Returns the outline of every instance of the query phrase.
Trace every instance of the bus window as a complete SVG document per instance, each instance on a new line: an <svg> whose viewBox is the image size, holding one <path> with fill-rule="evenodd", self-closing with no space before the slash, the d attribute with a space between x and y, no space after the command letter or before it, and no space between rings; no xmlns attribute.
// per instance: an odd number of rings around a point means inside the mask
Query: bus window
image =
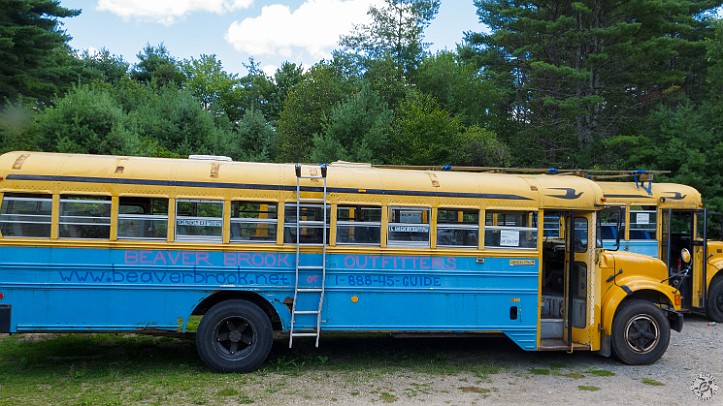
<svg viewBox="0 0 723 406"><path fill-rule="evenodd" d="M336 240L337 244L341 244L370 245L379 246L381 239L381 207L351 206L338 206L337 211L337 225Z"/></svg>
<svg viewBox="0 0 723 406"><path fill-rule="evenodd" d="M654 206L631 206L630 211L630 234L629 239L634 240L655 240L656 238L657 213Z"/></svg>
<svg viewBox="0 0 723 406"><path fill-rule="evenodd" d="M231 204L231 218L230 222L231 230L230 242L244 242L275 243L277 239L277 224L278 220L277 207L277 203L266 203L234 201Z"/></svg>
<svg viewBox="0 0 723 406"><path fill-rule="evenodd" d="M60 199L59 236L62 238L75 238L108 239L110 236L110 219L111 197L101 196L62 195Z"/></svg>
<svg viewBox="0 0 723 406"><path fill-rule="evenodd" d="M191 241L222 242L223 205L223 201L207 200L190 200L181 199L176 201L176 241Z"/></svg>
<svg viewBox="0 0 723 406"><path fill-rule="evenodd" d="M303 244L323 244L324 240L324 231L326 228L327 236L327 245L328 243L328 227L330 211L328 206L326 215L327 223L325 228L323 205L305 204L299 205L299 222L301 238L298 241ZM296 235L297 229L297 204L286 204L284 217L284 243L297 243Z"/></svg>
<svg viewBox="0 0 723 406"><path fill-rule="evenodd" d="M599 234L601 235L597 238L604 240L616 240L618 231L618 223L620 223L620 240L625 240L625 230L624 215L625 217L624 207L612 206L608 206L599 212L600 219L598 223L600 227ZM621 215L622 217L621 221L617 220Z"/></svg>
<svg viewBox="0 0 723 406"><path fill-rule="evenodd" d="M440 208L437 212L437 247L454 247L477 248L479 244L479 211L470 209L446 209Z"/></svg>
<svg viewBox="0 0 723 406"><path fill-rule="evenodd" d="M537 249L537 212L520 212L487 211L485 215L485 248Z"/></svg>
<svg viewBox="0 0 723 406"><path fill-rule="evenodd" d="M388 245L398 247L430 247L430 208L408 207L390 207L388 210L389 221L388 228Z"/></svg>
<svg viewBox="0 0 723 406"><path fill-rule="evenodd" d="M547 212L544 216L544 221L543 230L545 238L552 238L554 239L561 238L561 232L560 215L556 213L554 214L547 214Z"/></svg>
<svg viewBox="0 0 723 406"><path fill-rule="evenodd" d="M167 238L168 218L168 199L151 198L143 197L119 197L118 230L118 239L160 239L164 240Z"/></svg>
<svg viewBox="0 0 723 406"><path fill-rule="evenodd" d="M4 237L29 237L50 238L50 233L52 196L41 194L21 194L5 193L0 210L0 234Z"/></svg>

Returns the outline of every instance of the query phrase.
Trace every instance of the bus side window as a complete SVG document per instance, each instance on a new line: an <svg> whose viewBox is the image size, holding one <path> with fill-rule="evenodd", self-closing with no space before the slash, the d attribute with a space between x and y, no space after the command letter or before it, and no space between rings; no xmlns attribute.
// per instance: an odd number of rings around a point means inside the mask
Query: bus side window
<svg viewBox="0 0 723 406"><path fill-rule="evenodd" d="M388 215L389 220L387 237L389 246L402 247L413 247L428 248L430 245L430 209L417 207L390 207Z"/></svg>
<svg viewBox="0 0 723 406"><path fill-rule="evenodd" d="M276 203L267 203L236 201L231 201L230 241L234 243L275 243L277 239L277 228L278 216Z"/></svg>
<svg viewBox="0 0 723 406"><path fill-rule="evenodd" d="M3 198L2 205L0 208L0 234L4 237L26 237L49 238L50 236L52 196L48 194L24 194L6 193Z"/></svg>
<svg viewBox="0 0 723 406"><path fill-rule="evenodd" d="M337 209L337 222L336 243L342 245L370 245L379 246L381 241L381 207L352 206L343 206L339 205Z"/></svg>
<svg viewBox="0 0 723 406"><path fill-rule="evenodd" d="M537 212L511 211L487 211L485 214L485 229L484 238L485 248L518 249L533 249L537 248Z"/></svg>
<svg viewBox="0 0 723 406"><path fill-rule="evenodd" d="M632 206L630 213L630 240L656 240L656 235L657 213L654 206L650 207L646 206Z"/></svg>
<svg viewBox="0 0 723 406"><path fill-rule="evenodd" d="M176 241L222 242L223 201L211 200L180 199L176 201L177 212L176 221Z"/></svg>
<svg viewBox="0 0 723 406"><path fill-rule="evenodd" d="M59 237L64 238L101 239L109 239L110 235L110 220L111 198L106 196L66 195L61 195L60 200L59 233Z"/></svg>
<svg viewBox="0 0 723 406"><path fill-rule="evenodd" d="M304 244L322 244L324 241L324 232L327 232L326 241L329 245L329 230L330 206L327 204L326 213L326 217L327 225L324 224L324 210L322 205L314 204L303 204L299 206L299 216L298 220L299 224L300 236L299 243ZM284 243L296 243L297 221L297 204L285 204L284 234Z"/></svg>
<svg viewBox="0 0 723 406"><path fill-rule="evenodd" d="M124 197L119 197L118 230L118 239L155 239L164 240L167 238L168 216L168 199L141 197Z"/></svg>
<svg viewBox="0 0 723 406"><path fill-rule="evenodd" d="M479 211L472 209L448 209L440 208L437 212L437 247L450 247L477 248L479 243Z"/></svg>

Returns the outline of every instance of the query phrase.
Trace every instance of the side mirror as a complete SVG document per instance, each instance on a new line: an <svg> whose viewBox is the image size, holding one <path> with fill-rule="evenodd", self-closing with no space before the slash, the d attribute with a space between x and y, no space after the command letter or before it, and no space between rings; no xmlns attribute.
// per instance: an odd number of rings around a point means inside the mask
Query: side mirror
<svg viewBox="0 0 723 406"><path fill-rule="evenodd" d="M687 264L690 263L691 259L691 255L688 249L684 248L681 251L681 258L683 261L683 262Z"/></svg>

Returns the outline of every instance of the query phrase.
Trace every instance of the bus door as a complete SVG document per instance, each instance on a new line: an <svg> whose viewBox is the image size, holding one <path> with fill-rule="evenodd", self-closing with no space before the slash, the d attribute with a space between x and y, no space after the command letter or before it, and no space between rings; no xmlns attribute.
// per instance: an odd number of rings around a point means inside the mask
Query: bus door
<svg viewBox="0 0 723 406"><path fill-rule="evenodd" d="M661 258L668 266L669 276L681 272L686 266L681 257L681 250L685 248L690 252L692 257L689 276L680 280L681 303L683 309L690 309L701 306L700 298L693 298L693 286L697 281L698 286L701 280L705 246L704 237L698 238L695 233L697 212L690 210L679 210L663 209L661 247ZM705 224L703 224L701 232L705 234Z"/></svg>
<svg viewBox="0 0 723 406"><path fill-rule="evenodd" d="M708 214L706 209L695 211L695 233L693 243L692 259L690 280L691 290L691 309L701 312L705 311L704 307L706 302L707 288L706 284L707 276L707 262L708 254L707 250L708 232Z"/></svg>
<svg viewBox="0 0 723 406"><path fill-rule="evenodd" d="M591 276L594 272L594 262L596 243L593 213L587 212L569 212L565 214L566 244L565 275L565 312L563 326L563 341L568 345L577 344L590 345L590 332L588 328L591 304L589 300L590 294L589 290L591 285L590 280Z"/></svg>

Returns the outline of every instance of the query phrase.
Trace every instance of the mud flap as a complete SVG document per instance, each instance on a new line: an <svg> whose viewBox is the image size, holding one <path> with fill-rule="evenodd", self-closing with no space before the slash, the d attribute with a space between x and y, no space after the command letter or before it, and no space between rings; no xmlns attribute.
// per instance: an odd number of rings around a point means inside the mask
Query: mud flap
<svg viewBox="0 0 723 406"><path fill-rule="evenodd" d="M11 309L11 305L0 305L0 333L10 333Z"/></svg>
<svg viewBox="0 0 723 406"><path fill-rule="evenodd" d="M682 313L676 311L663 309L666 314L669 321L670 327L673 330L680 332L682 331L684 318Z"/></svg>

